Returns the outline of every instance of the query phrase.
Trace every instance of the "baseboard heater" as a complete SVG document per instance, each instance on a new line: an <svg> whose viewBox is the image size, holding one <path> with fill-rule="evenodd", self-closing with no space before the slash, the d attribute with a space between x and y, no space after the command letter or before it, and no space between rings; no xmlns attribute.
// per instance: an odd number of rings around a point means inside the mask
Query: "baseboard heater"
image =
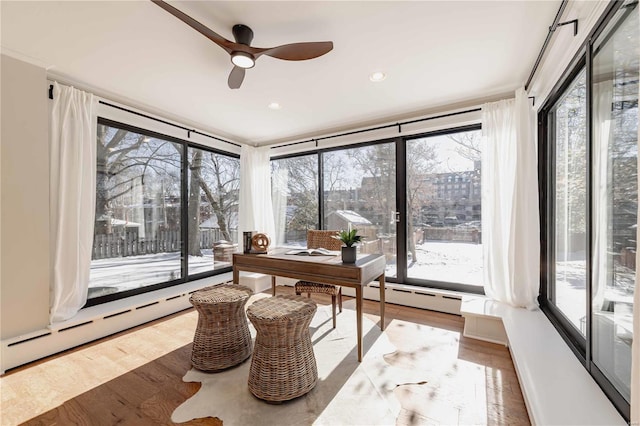
<svg viewBox="0 0 640 426"><path fill-rule="evenodd" d="M460 315L460 310L462 295L453 294L434 289L428 292L421 288L395 283L385 283L385 301L389 303L448 313L456 315ZM371 300L379 300L379 282L373 282L363 288L363 298ZM356 292L351 288L343 287L342 291L346 295L354 297Z"/></svg>
<svg viewBox="0 0 640 426"><path fill-rule="evenodd" d="M223 276L216 276L196 282L190 283L181 290L177 288L170 288L130 298L131 305L123 309L122 303L127 303L125 299L114 302L114 306L110 308L108 304L87 308L86 312L81 311L77 317L77 323L65 323L58 327L44 329L1 341L0 352L1 375L11 369L28 363L96 340L189 308L191 308L189 298L192 293L205 286L228 281L229 277Z"/></svg>

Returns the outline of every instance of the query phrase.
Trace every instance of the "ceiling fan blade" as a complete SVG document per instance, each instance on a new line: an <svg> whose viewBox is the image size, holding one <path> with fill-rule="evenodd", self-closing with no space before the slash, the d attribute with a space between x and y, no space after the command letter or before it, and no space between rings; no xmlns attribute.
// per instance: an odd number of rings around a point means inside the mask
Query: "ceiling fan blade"
<svg viewBox="0 0 640 426"><path fill-rule="evenodd" d="M236 44L226 39L199 22L162 0L150 0L154 3L196 30L212 41L217 44L230 54L233 51Z"/></svg>
<svg viewBox="0 0 640 426"><path fill-rule="evenodd" d="M329 52L333 49L333 42L329 41L324 42L308 42L288 44L272 48L262 49L254 55L257 57L264 54L278 59L294 61L305 60L312 59L323 55Z"/></svg>
<svg viewBox="0 0 640 426"><path fill-rule="evenodd" d="M234 66L229 76L228 80L228 84L229 88L234 89L238 89L241 85L243 81L245 74L245 69L237 66Z"/></svg>

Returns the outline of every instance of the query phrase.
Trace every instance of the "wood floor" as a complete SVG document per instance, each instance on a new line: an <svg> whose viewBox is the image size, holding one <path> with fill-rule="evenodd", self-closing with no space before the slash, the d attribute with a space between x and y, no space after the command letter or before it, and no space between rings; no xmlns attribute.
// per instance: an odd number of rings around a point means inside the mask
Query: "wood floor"
<svg viewBox="0 0 640 426"><path fill-rule="evenodd" d="M19 424L42 425L171 425L170 417L175 408L198 391L200 383L184 383L181 379L190 368L190 350L197 319L196 311L191 309L10 371L0 378L1 409L0 422L2 426ZM469 424L510 425L530 425L508 348L462 337L463 319L457 316L388 304L386 310L386 331L389 339L398 349L392 361L397 364L436 363L443 366L440 377L434 377L430 387L415 387L397 394L403 408L397 421L399 425ZM373 321L379 321L377 302L364 301L365 314ZM221 420L206 418L182 424L197 425L222 425ZM412 324L426 325L432 330L429 339L417 334ZM453 394L470 395L462 402L451 403ZM318 303L329 304L331 299L313 296ZM291 287L279 288L277 294L292 293ZM409 351L418 347L423 352Z"/></svg>

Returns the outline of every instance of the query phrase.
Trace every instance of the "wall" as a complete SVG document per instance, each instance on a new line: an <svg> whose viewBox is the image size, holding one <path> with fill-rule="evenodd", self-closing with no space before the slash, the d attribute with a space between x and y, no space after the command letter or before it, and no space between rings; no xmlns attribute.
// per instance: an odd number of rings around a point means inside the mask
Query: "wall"
<svg viewBox="0 0 640 426"><path fill-rule="evenodd" d="M551 41L536 73L530 84L528 95L535 96L535 109L542 107L556 83L560 80L563 74L595 25L606 9L609 1L570 1L567 6L560 22L566 22L576 19L578 20L578 34L574 36L572 24L558 27L552 36Z"/></svg>
<svg viewBox="0 0 640 426"><path fill-rule="evenodd" d="M45 328L48 323L49 301L49 166L48 143L48 107L46 70L42 68L2 55L0 59L1 72L0 115L1 158L0 173L1 194L0 253L0 338L4 339L17 336L33 330Z"/></svg>

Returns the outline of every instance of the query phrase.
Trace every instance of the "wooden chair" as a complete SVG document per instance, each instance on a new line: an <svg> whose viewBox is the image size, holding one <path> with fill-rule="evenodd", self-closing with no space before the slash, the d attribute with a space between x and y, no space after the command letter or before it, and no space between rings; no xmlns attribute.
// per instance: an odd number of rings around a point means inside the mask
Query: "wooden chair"
<svg viewBox="0 0 640 426"><path fill-rule="evenodd" d="M296 295L300 295L305 292L309 298L311 293L319 293L331 295L332 303L333 329L336 327L336 299L338 300L339 312L342 312L342 299L341 286L304 281L299 281L294 285ZM340 250L342 246L342 242L332 237L338 234L338 231L332 230L307 230L307 248L324 248L330 250Z"/></svg>

